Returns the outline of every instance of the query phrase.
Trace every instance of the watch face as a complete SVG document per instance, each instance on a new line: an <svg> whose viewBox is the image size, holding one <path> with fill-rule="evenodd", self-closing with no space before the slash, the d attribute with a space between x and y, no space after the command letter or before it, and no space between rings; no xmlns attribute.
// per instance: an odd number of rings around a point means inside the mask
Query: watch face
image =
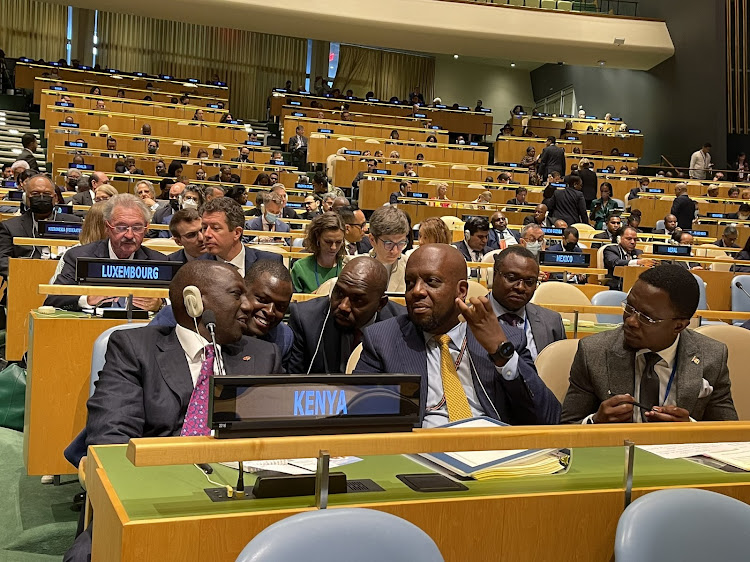
<svg viewBox="0 0 750 562"><path fill-rule="evenodd" d="M511 358L515 350L515 349L512 343L508 341L502 343L499 349L500 354L505 358Z"/></svg>

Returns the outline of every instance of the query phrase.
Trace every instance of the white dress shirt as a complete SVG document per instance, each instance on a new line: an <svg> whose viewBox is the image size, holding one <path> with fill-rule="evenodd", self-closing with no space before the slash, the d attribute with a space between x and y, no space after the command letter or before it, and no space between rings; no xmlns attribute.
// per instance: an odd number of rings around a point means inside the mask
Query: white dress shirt
<svg viewBox="0 0 750 562"><path fill-rule="evenodd" d="M230 260L223 260L224 262L235 266L239 272L240 276L244 278L245 274L245 246L241 245L240 251L235 257Z"/></svg>
<svg viewBox="0 0 750 562"><path fill-rule="evenodd" d="M426 411L422 427L435 427L447 424L449 420L442 382L441 356L440 345L435 335L424 332L427 362L428 385ZM486 414L478 400L474 385L472 373L472 365L467 348L457 369L457 373L467 397L471 411L472 416L482 416ZM449 348L452 360L457 362L467 331L467 323L460 322L446 333L450 338ZM507 380L514 380L518 375L518 356L515 352L513 357L502 367L496 367L496 371Z"/></svg>
<svg viewBox="0 0 750 562"><path fill-rule="evenodd" d="M193 387L195 387L201 370L201 366L204 359L204 348L211 344L197 332L186 328L178 324L176 327L176 335L185 354L190 371ZM213 371L214 375L219 375L217 359L214 360ZM217 344L216 349L217 354L221 354L221 346Z"/></svg>
<svg viewBox="0 0 750 562"><path fill-rule="evenodd" d="M498 240L500 249L504 249L504 248L509 246L519 244L511 233L509 229L506 228L501 232L496 229L494 230L498 236ZM505 247L500 242L505 241Z"/></svg>
<svg viewBox="0 0 750 562"><path fill-rule="evenodd" d="M87 300L88 296L87 295L83 295L79 297L78 304L80 308L91 308L91 305L89 305ZM108 247L109 259L116 260L120 259L115 253L110 241L108 241ZM134 253L124 259L130 260L134 259Z"/></svg>
<svg viewBox="0 0 750 562"><path fill-rule="evenodd" d="M526 338L526 347L532 356L532 360L536 360L538 353L530 323L527 318L525 307L515 311L508 310L504 307L490 294L490 300L496 317L499 317L504 314L508 313L518 315L523 321L523 328Z"/></svg>

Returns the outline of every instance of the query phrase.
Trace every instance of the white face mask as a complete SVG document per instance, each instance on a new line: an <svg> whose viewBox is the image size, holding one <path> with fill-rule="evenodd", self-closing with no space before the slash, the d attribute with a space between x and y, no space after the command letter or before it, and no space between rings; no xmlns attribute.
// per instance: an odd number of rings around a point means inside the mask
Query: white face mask
<svg viewBox="0 0 750 562"><path fill-rule="evenodd" d="M182 202L182 205L183 209L189 208L196 209L197 209L198 205L197 201L191 199L187 199Z"/></svg>
<svg viewBox="0 0 750 562"><path fill-rule="evenodd" d="M534 242L527 242L525 246L527 250L529 250L533 255L537 256L541 250L542 248L542 243L538 241Z"/></svg>
<svg viewBox="0 0 750 562"><path fill-rule="evenodd" d="M466 144L465 143L465 140L461 139L459 140L458 140L457 144L462 145Z"/></svg>

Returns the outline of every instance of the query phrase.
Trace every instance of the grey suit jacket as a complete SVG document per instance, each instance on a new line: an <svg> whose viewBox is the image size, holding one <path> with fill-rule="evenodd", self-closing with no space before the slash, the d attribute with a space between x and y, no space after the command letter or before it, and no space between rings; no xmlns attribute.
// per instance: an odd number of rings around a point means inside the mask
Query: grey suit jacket
<svg viewBox="0 0 750 562"><path fill-rule="evenodd" d="M635 351L624 346L623 327L604 332L580 340L577 352L570 371L570 385L563 404L561 423L580 423L585 417L596 412L602 401L619 394L634 394L635 378ZM687 410L694 419L700 421L738 420L731 396L729 374L727 365L728 351L726 345L686 328L681 334L677 352L677 367L673 390L676 394L676 405ZM704 378L713 388L713 392L707 396L699 398Z"/></svg>
<svg viewBox="0 0 750 562"><path fill-rule="evenodd" d="M532 303L528 303L525 308L527 316L533 336L537 352L541 352L545 347L556 341L566 339L566 333L563 324L561 315L559 313Z"/></svg>
<svg viewBox="0 0 750 562"><path fill-rule="evenodd" d="M87 440L87 445L98 444L125 443L132 437L163 437L179 435L193 390L193 384L186 357L173 327L146 327L114 332L111 336L107 347L105 364L99 375L94 394L88 401ZM222 354L227 375L281 373L281 355L277 345L254 338L242 337L237 344L222 346Z"/></svg>

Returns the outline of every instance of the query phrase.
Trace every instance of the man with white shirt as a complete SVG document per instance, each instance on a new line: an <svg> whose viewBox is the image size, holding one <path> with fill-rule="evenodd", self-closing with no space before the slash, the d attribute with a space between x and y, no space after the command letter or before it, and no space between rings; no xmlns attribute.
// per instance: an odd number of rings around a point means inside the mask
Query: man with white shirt
<svg viewBox="0 0 750 562"><path fill-rule="evenodd" d="M252 263L261 259L267 259L275 261L282 261L281 255L245 247L242 242L243 228L245 224L245 216L241 205L229 197L219 197L207 202L203 209L202 220L204 243L207 253L199 258L226 262L236 267L242 277Z"/></svg>
<svg viewBox="0 0 750 562"><path fill-rule="evenodd" d="M615 423L671 421L718 421L738 419L731 397L727 345L686 328L699 303L699 286L693 275L684 268L673 265L662 265L642 273L623 303L623 326L581 340L570 373L570 385L564 401L562 423Z"/></svg>
<svg viewBox="0 0 750 562"><path fill-rule="evenodd" d="M712 163L710 153L712 147L711 143L706 142L700 150L694 152L691 156L689 168L689 175L691 179L703 180L707 178L713 164Z"/></svg>
<svg viewBox="0 0 750 562"><path fill-rule="evenodd" d="M378 373L401 372L419 373L422 377L421 401L427 406L423 427L433 427L476 416L488 416L513 425L554 424L559 422L560 404L539 377L527 349L523 330L498 322L490 302L486 297L472 298L465 304L468 288L466 268L460 252L445 244L427 244L418 248L409 258L405 272L407 314L376 323L366 328L363 333L363 350L354 373ZM467 322L459 322L459 315L463 315Z"/></svg>
<svg viewBox="0 0 750 562"><path fill-rule="evenodd" d="M93 205L95 197L95 192L98 187L109 183L109 179L104 172L95 171L88 177L81 178L82 181L78 183L78 191L69 201L70 204L75 205Z"/></svg>
<svg viewBox="0 0 750 562"><path fill-rule="evenodd" d="M63 255L64 264L60 273L55 279L54 284L63 285L77 285L76 268L78 257L106 258L114 260L166 260L166 256L159 252L143 247L142 243L151 218L151 212L142 200L131 194L119 194L107 200L103 211L107 232L106 239L81 246L73 247ZM117 297L93 296L85 296L49 295L43 304L76 311L86 308L106 306L121 306L122 302ZM163 305L163 300L156 298L134 297L133 302L134 307L151 311L158 311Z"/></svg>
<svg viewBox="0 0 750 562"><path fill-rule="evenodd" d="M252 311L243 279L232 267L217 262L193 261L182 266L170 285L170 296L177 323L177 327L151 326L113 332L109 340L103 367L99 374L95 392L87 403L86 445L125 444L132 438L209 435L208 406L210 375L221 373L215 355L220 354L225 373L237 375L273 374L282 372L280 351L276 345L259 339L243 336L246 319ZM91 552L91 529L98 529L95 524L80 534L65 556L66 561L88 560ZM182 292L189 286L198 287L201 312L194 318L189 315ZM215 314L216 349L209 343L211 338L205 325L204 314L209 310Z"/></svg>
<svg viewBox="0 0 750 562"><path fill-rule="evenodd" d="M507 229L507 219L503 213L499 211L493 214L490 218L491 228L489 232L489 236L487 246L492 250L502 249L519 243L520 236L520 232L516 230Z"/></svg>

